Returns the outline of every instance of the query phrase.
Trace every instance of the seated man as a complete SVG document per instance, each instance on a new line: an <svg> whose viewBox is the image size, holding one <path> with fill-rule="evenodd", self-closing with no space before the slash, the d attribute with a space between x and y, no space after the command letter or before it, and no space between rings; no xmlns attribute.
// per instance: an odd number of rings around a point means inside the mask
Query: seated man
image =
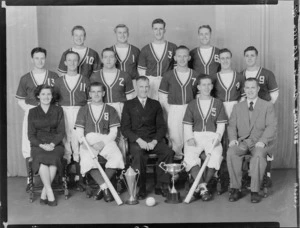
<svg viewBox="0 0 300 228"><path fill-rule="evenodd" d="M84 176L88 171L92 177L99 185L99 190L94 197L95 200L99 200L103 198L107 202L113 201L113 198L97 167L94 164L92 157L84 144L82 144L82 137L85 136L87 141L95 155L100 155L106 159L107 161L105 165L106 169L105 172L109 180L114 174L117 169L123 169L124 167L123 157L115 141L117 134L117 130L120 125L118 114L114 108L102 102L105 94L105 86L99 82L95 82L90 85L89 94L91 98L91 103L80 108L75 125L78 138L81 144L79 152L80 154L80 162L81 174Z"/></svg>
<svg viewBox="0 0 300 228"><path fill-rule="evenodd" d="M186 166L186 171L190 173L194 181L200 170L201 162L200 156L202 152L208 153L211 148L213 140L217 140L214 148L212 151L211 156L207 164L207 171L202 177L194 195L196 197L200 196L203 201L208 201L213 197L207 188L207 184L214 175L217 169L219 170L223 158L222 155L222 146L220 142L222 138L227 121L227 117L225 111L222 101L212 97L210 93L213 88L212 79L208 76L203 76L199 81L198 89L200 93L198 98L189 103L183 119L184 129L184 162Z"/></svg>
<svg viewBox="0 0 300 228"><path fill-rule="evenodd" d="M128 138L129 142L130 153L133 157L132 165L133 169L137 169L140 171L139 188L138 197L140 200L146 198L146 167L148 156L150 151L158 155L158 165L161 162L172 163L173 159L174 153L163 141L163 137L165 136L167 128L163 118L163 114L161 106L159 102L147 97L149 89L149 78L142 76L137 79L137 97L131 100L125 102L122 114L121 125L121 130L124 136ZM155 188L155 194L159 194L166 196L168 190L168 186L170 182L170 174L166 173L159 167L157 169L157 184Z"/></svg>
<svg viewBox="0 0 300 228"><path fill-rule="evenodd" d="M245 85L244 89L246 94L247 99L235 105L231 115L228 128L229 144L229 148L227 152L227 162L230 178L230 187L234 189L229 198L231 202L236 201L241 198L242 160L243 160L242 156L250 152L252 156L250 163L250 168L249 173L251 177L251 203L257 203L261 201L260 196L258 195L267 164L267 154L272 153L269 150L270 142L276 137L277 121L274 110L273 104L258 97L259 88L259 82L254 78L249 78L245 80Z"/></svg>

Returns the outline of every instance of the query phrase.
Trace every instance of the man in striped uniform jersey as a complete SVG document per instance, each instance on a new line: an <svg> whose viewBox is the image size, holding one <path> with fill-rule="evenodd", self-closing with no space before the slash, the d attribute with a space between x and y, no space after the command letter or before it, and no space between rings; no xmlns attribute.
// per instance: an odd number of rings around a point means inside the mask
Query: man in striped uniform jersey
<svg viewBox="0 0 300 228"><path fill-rule="evenodd" d="M78 66L78 73L88 78L90 78L91 74L95 71L100 69L101 68L101 64L100 59L98 53L94 50L88 47L84 46L84 42L86 38L86 32L85 30L82 26L78 25L74 27L73 26L72 32L73 44L74 42L73 47L67 50L63 53L58 67L58 71L60 75L60 76L66 74L67 72L67 68L65 64L66 54L71 50L78 53L80 57L79 63Z"/></svg>
<svg viewBox="0 0 300 228"><path fill-rule="evenodd" d="M131 77L133 83L134 89L136 86L136 78L139 76L137 68L138 58L139 58L140 50L136 47L131 44L128 43L129 31L128 27L124 24L120 24L115 27L114 31L116 35L117 43L111 47L113 48L113 49L116 54L117 60L116 67L121 70L127 72Z"/></svg>
<svg viewBox="0 0 300 228"><path fill-rule="evenodd" d="M194 69L197 73L200 73L210 75L215 73L219 71L220 64L219 63L219 49L215 47L210 44L212 30L210 26L208 25L203 25L199 27L198 31L198 35L200 43L200 47L194 48L190 53L191 59L189 65L190 63L190 68Z"/></svg>
<svg viewBox="0 0 300 228"><path fill-rule="evenodd" d="M242 72L245 78L245 79L250 78L255 78L259 81L260 89L258 95L261 99L272 102L274 105L279 95L279 89L274 75L271 71L264 68L258 66L257 64L258 52L256 48L252 46L248 46L244 51L244 56L247 67L243 72Z"/></svg>
<svg viewBox="0 0 300 228"><path fill-rule="evenodd" d="M116 60L117 62L116 53L110 48L105 48L101 54L103 65L103 69L97 72L93 73L90 79L91 82L99 82L105 85L106 90L106 94L104 98L104 102L109 104L116 109L119 116L121 119L121 115L123 108L124 102L133 98L134 92L133 84L131 78L127 73L116 68ZM125 158L124 138L121 135L119 138L119 145Z"/></svg>
<svg viewBox="0 0 300 228"><path fill-rule="evenodd" d="M221 71L215 74L211 75L212 80L214 85L212 93L215 98L219 99L223 102L227 116L230 117L233 107L239 101L241 97L244 80L243 76L232 69L231 66L232 54L230 50L226 48L220 50L219 55L221 66Z"/></svg>
<svg viewBox="0 0 300 228"><path fill-rule="evenodd" d="M179 46L176 51L174 58L177 63L177 67L174 69L169 71L164 74L159 88L159 100L162 105L167 117L169 136L172 144L172 148L175 152L174 160L178 160L182 159L183 139L183 127L182 122L183 118L187 105L190 101L194 99L197 93L197 84L199 79L199 75L193 70L188 67L188 62L190 58L189 53L189 49L185 46Z"/></svg>
<svg viewBox="0 0 300 228"><path fill-rule="evenodd" d="M105 165L105 172L109 180L113 176L117 169L124 169L124 164L121 152L117 146L115 141L117 134L118 128L120 125L120 120L116 111L113 107L104 103L103 98L105 95L105 86L98 82L91 83L89 94L91 98L91 103L80 108L75 125L78 139L81 144L80 147L80 162L81 174L84 175L89 172L93 178L99 185L99 189L94 196L95 201L103 198L107 202L113 201L113 198L100 172L94 164L93 158L89 153L88 148L82 142L82 138L85 137L91 149L95 155L99 155L106 159L107 161Z"/></svg>
<svg viewBox="0 0 300 228"><path fill-rule="evenodd" d="M25 111L24 115L22 135L22 153L25 159L30 157L30 143L28 139L28 114L30 109L38 105L38 101L36 100L34 95L34 91L38 85L46 84L50 86L54 86L54 80L58 78L57 74L51 71L45 69L45 62L47 53L46 50L40 47L36 47L31 51L31 55L33 66L33 70L26 74L21 77L18 88L16 93L16 97L18 101L18 105Z"/></svg>
<svg viewBox="0 0 300 228"><path fill-rule="evenodd" d="M79 163L79 153L78 142L74 128L75 123L79 109L87 103L88 97L88 88L90 83L88 78L87 78L82 75L78 74L77 68L79 61L79 55L77 52L69 51L65 56L65 64L67 67L67 73L59 78L55 80L55 89L60 93L59 105L63 107L64 112L66 133L66 137L64 139L65 154L64 156L70 163L72 153L73 151L73 160Z"/></svg>
<svg viewBox="0 0 300 228"><path fill-rule="evenodd" d="M227 117L224 108L223 103L219 100L210 96L210 93L213 87L212 81L209 76L204 76L206 77L200 78L198 87L200 94L198 98L190 102L187 107L183 121L184 127L184 162L186 165L186 171L190 173L194 180L200 170L201 162L200 156L202 152L209 153L213 140L217 140L217 144L211 152L211 156L207 164L207 171L200 181L195 193L196 198L199 194L203 201L208 201L213 197L207 188L207 184L214 175L217 169L219 170L223 157L222 156L222 146L220 142L227 122Z"/></svg>
<svg viewBox="0 0 300 228"><path fill-rule="evenodd" d="M176 45L172 43L165 40L164 37L166 30L165 28L166 24L162 19L155 19L152 23L152 28L154 35L154 41L151 43L143 47L140 54L138 64L138 71L140 76L147 76L150 82L150 87L149 96L150 98L158 100L158 91L161 80L162 75L166 72L174 68L174 57L176 49Z"/></svg>

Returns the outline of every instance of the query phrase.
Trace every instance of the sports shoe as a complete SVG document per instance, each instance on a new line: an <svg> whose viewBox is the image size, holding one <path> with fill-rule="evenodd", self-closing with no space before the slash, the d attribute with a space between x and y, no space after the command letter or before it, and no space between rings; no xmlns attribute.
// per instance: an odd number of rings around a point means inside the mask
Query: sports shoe
<svg viewBox="0 0 300 228"><path fill-rule="evenodd" d="M114 199L109 189L107 188L103 190L104 194L104 198L105 202L110 202L114 200Z"/></svg>
<svg viewBox="0 0 300 228"><path fill-rule="evenodd" d="M208 201L212 199L212 195L208 190L204 188L200 188L200 197L201 197L203 201Z"/></svg>
<svg viewBox="0 0 300 228"><path fill-rule="evenodd" d="M235 189L233 188L231 193L229 197L229 201L231 202L235 202L236 201L242 197L242 194L240 190L239 189Z"/></svg>

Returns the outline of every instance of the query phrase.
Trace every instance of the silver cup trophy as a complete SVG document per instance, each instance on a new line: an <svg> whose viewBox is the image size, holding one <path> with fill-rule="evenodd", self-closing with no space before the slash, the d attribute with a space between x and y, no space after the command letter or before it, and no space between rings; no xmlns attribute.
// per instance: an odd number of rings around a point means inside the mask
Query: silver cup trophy
<svg viewBox="0 0 300 228"><path fill-rule="evenodd" d="M170 164L166 164L163 162L162 161L159 165L160 168L172 175L172 188L167 195L165 202L174 204L179 203L182 201L180 197L180 192L178 192L175 188L174 184L175 180L175 176L185 168L183 164L175 164L177 163ZM162 167L165 166L165 168Z"/></svg>
<svg viewBox="0 0 300 228"><path fill-rule="evenodd" d="M134 205L139 203L136 197L136 192L138 179L140 174L139 170L134 171L131 167L131 166L126 170L128 171L123 170L121 176L128 190L130 198L125 202L126 204L130 205Z"/></svg>

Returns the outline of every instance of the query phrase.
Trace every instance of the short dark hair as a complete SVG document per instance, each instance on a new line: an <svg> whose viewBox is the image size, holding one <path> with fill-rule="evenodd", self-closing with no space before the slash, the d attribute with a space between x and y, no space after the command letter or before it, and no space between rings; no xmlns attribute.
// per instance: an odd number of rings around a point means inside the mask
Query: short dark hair
<svg viewBox="0 0 300 228"><path fill-rule="evenodd" d="M222 53L226 53L226 52L230 53L230 54L232 58L232 53L229 49L225 48L221 49L219 52L219 57Z"/></svg>
<svg viewBox="0 0 300 228"><path fill-rule="evenodd" d="M55 90L53 86L49 86L48 84L44 84L37 86L35 90L34 91L34 96L37 101L41 100L38 97L43 89L50 89L50 90L52 94L52 99L50 103L53 104L57 102L58 102L60 96L58 92Z"/></svg>
<svg viewBox="0 0 300 228"><path fill-rule="evenodd" d="M99 87L97 86L101 87L104 92L106 91L106 88L104 84L100 82L92 82L89 87L89 93L92 87Z"/></svg>
<svg viewBox="0 0 300 228"><path fill-rule="evenodd" d="M65 54L65 61L67 59L67 55L72 54L73 54L77 55L78 59L78 61L80 61L80 57L78 53L71 50L68 50Z"/></svg>
<svg viewBox="0 0 300 228"><path fill-rule="evenodd" d="M77 30L82 30L84 33L85 38L86 36L86 32L83 26L79 25L77 25L73 27L71 31L72 37L74 35L74 31Z"/></svg>
<svg viewBox="0 0 300 228"><path fill-rule="evenodd" d="M200 30L200 29L205 28L207 28L210 32L211 34L212 32L212 30L210 26L208 25L201 25L200 27L199 25L198 31L198 35Z"/></svg>
<svg viewBox="0 0 300 228"><path fill-rule="evenodd" d="M47 56L47 52L46 49L39 47L35 47L37 48L33 48L31 52L31 55L32 59L35 53L39 53L40 52L45 54L45 58Z"/></svg>
<svg viewBox="0 0 300 228"><path fill-rule="evenodd" d="M183 45L181 45L177 47L175 52L176 54L177 50L184 49L188 51L189 52L190 51L189 48Z"/></svg>
<svg viewBox="0 0 300 228"><path fill-rule="evenodd" d="M115 34L117 32L115 31L119 28L126 28L128 33L129 33L129 28L124 24L118 24L114 29Z"/></svg>
<svg viewBox="0 0 300 228"><path fill-rule="evenodd" d="M247 47L244 51L244 55L245 55L247 51L255 51L256 55L258 55L258 51L254 46L251 46Z"/></svg>
<svg viewBox="0 0 300 228"><path fill-rule="evenodd" d="M148 77L144 76L139 76L138 78L137 76L136 83L141 80L142 81L148 81L149 83L149 81Z"/></svg>
<svg viewBox="0 0 300 228"><path fill-rule="evenodd" d="M153 20L152 24L152 28L154 24L163 24L164 28L166 27L166 24L164 20L160 18L156 18L158 19Z"/></svg>
<svg viewBox="0 0 300 228"><path fill-rule="evenodd" d="M104 48L101 53L101 57L103 58L103 53L107 51L110 51L114 53L115 59L116 57L116 53L113 49L112 47L107 47L109 48Z"/></svg>
<svg viewBox="0 0 300 228"><path fill-rule="evenodd" d="M256 78L255 78L249 77L251 78L247 78L244 83L244 86L247 81L252 82L250 81L255 81L258 87L260 87L259 82Z"/></svg>
<svg viewBox="0 0 300 228"><path fill-rule="evenodd" d="M202 80L208 79L211 80L212 83L212 78L208 75L203 75L199 78L198 83L198 85L200 85Z"/></svg>

